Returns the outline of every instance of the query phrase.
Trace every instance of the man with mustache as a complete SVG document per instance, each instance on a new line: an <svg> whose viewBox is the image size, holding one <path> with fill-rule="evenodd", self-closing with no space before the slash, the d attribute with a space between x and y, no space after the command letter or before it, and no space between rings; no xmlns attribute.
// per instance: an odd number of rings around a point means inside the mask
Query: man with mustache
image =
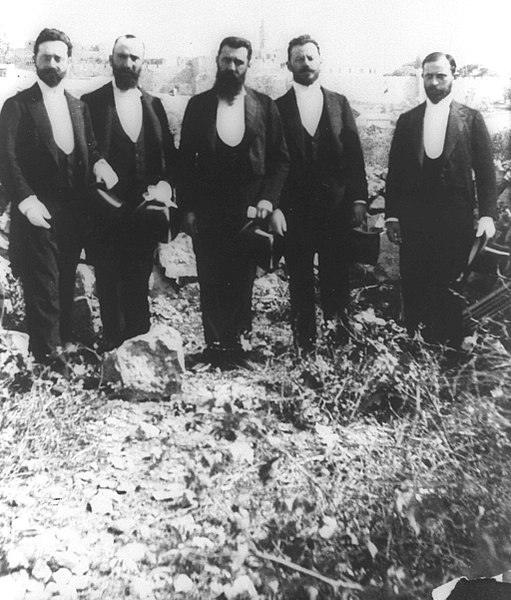
<svg viewBox="0 0 511 600"><path fill-rule="evenodd" d="M308 35L302 35L289 41L287 66L293 76L292 88L276 102L282 119L290 156L290 172L282 194L281 205L272 215L272 228L278 234L284 236L286 264L288 268L291 305L291 317L295 345L299 351L307 353L315 349L316 331L314 258L318 253L319 263L319 284L323 313L335 341L343 342L347 333L343 324L350 297L349 278L349 266L346 240L351 227L362 223L366 213L367 189L363 155L355 121L347 99L341 95L326 89L320 85L321 58L319 44Z"/></svg>
<svg viewBox="0 0 511 600"><path fill-rule="evenodd" d="M55 29L43 29L34 43L34 59L38 78L35 84L6 101L0 116L0 178L11 203L10 256L13 273L20 276L23 288L30 350L38 362L58 362L61 345L71 339L71 321L76 269L85 240L88 212L88 186L93 166L96 179L111 188L117 180L115 173L98 152L86 106L63 89L63 84L71 62L72 45L67 34Z"/></svg>
<svg viewBox="0 0 511 600"><path fill-rule="evenodd" d="M426 341L458 348L463 338L462 315L462 299L449 288L465 268L474 236L474 206L478 212L477 236L491 237L496 233L493 218L496 212L496 182L491 141L482 116L479 112L453 100L452 89L456 68L454 58L448 54L434 52L426 57L422 64L422 77L427 100L399 117L390 151L386 193L387 234L391 242L400 245L400 265L405 325L410 335L414 335L420 324L424 325L423 335ZM475 195L473 172L477 191Z"/></svg>
<svg viewBox="0 0 511 600"><path fill-rule="evenodd" d="M103 348L107 350L120 345L124 340L148 331L150 327L148 292L149 279L152 271L155 251L159 242L167 242L169 233L170 208L173 204L171 183L177 171L177 153L164 108L160 99L137 87L144 60L145 49L142 40L130 34L119 37L114 43L111 59L113 81L82 98L90 110L93 128L100 150L119 176L119 183L111 190L116 207L101 199L93 205L93 233L91 243L91 257L94 265L103 329Z"/></svg>
<svg viewBox="0 0 511 600"><path fill-rule="evenodd" d="M288 170L288 157L281 124L276 106L270 98L243 85L252 54L251 42L240 37L228 37L221 42L216 59L217 69L216 82L212 89L190 99L183 120L180 148L184 172L178 198L184 217L186 231L192 236L197 262L201 306L206 346L204 359L214 365L226 367L244 360L243 340L247 340L251 329L251 312L252 290L256 272L256 262L252 255L244 251L239 242L239 233L247 221L247 209L251 206L257 219L266 219L276 205Z"/></svg>

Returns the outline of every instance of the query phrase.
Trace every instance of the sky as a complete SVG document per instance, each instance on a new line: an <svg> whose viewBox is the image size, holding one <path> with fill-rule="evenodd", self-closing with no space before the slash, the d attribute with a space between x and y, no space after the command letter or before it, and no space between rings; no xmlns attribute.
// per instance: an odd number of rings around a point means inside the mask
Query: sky
<svg viewBox="0 0 511 600"><path fill-rule="evenodd" d="M109 48L118 35L132 33L145 39L148 57L197 56L214 54L220 40L227 35L240 35L249 38L258 48L260 26L263 19L267 48L285 49L290 38L308 32L320 42L325 62L373 67L384 70L392 70L404 63L437 50L452 53L459 64L478 63L502 72L511 72L510 34L511 0L328 0L145 0L11 0L1 9L0 34L4 33L12 45L21 47L27 39L34 39L43 27L55 27L65 31L73 42L86 45L98 43Z"/></svg>

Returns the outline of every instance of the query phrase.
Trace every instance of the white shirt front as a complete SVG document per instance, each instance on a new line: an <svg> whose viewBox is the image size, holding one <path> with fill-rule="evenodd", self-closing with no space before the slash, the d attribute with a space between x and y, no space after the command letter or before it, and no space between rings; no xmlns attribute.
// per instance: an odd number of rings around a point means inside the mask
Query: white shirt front
<svg viewBox="0 0 511 600"><path fill-rule="evenodd" d="M308 133L313 137L316 132L322 115L324 100L323 95L318 79L314 83L309 86L305 86L294 81L292 84L295 91L298 108L302 124Z"/></svg>
<svg viewBox="0 0 511 600"><path fill-rule="evenodd" d="M245 100L246 92L244 88L239 93L230 104L226 99L219 98L216 119L216 127L218 135L225 144L232 147L238 146L241 142L245 133Z"/></svg>
<svg viewBox="0 0 511 600"><path fill-rule="evenodd" d="M423 131L424 149L427 156L431 159L435 159L441 156L444 148L449 113L452 100L452 94L450 94L435 105L426 97L426 108L424 118Z"/></svg>
<svg viewBox="0 0 511 600"><path fill-rule="evenodd" d="M46 109L50 122L54 139L56 144L64 153L68 155L72 153L74 149L74 133L68 104L64 92L64 87L62 82L55 87L51 87L38 78L37 82L41 90L44 105Z"/></svg>
<svg viewBox="0 0 511 600"><path fill-rule="evenodd" d="M138 88L131 88L127 90L120 90L113 81L114 98L116 110L123 129L130 139L135 143L138 139L142 126L143 113L142 108L142 104L140 100L142 94Z"/></svg>

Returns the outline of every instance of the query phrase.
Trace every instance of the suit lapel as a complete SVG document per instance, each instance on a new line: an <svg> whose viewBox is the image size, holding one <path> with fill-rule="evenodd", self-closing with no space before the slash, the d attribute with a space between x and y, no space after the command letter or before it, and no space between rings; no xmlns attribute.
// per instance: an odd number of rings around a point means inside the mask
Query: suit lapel
<svg viewBox="0 0 511 600"><path fill-rule="evenodd" d="M216 121L218 102L215 92L211 90L209 94L204 97L205 102L204 105L204 112L203 116L204 130L210 149L214 152L216 145Z"/></svg>
<svg viewBox="0 0 511 600"><path fill-rule="evenodd" d="M329 128L335 140L339 140L343 126L341 106L333 94L321 87L323 94L327 116L329 123Z"/></svg>
<svg viewBox="0 0 511 600"><path fill-rule="evenodd" d="M423 137L424 119L426 104L425 102L420 105L417 108L412 114L411 130L412 144L419 163L422 165L424 161L424 144Z"/></svg>
<svg viewBox="0 0 511 600"><path fill-rule="evenodd" d="M43 102L42 93L38 84L36 82L31 89L31 96L28 108L34 122L35 126L38 131L41 138L47 146L56 163L58 163L58 150L54 138L49 117Z"/></svg>
<svg viewBox="0 0 511 600"><path fill-rule="evenodd" d="M284 97L286 118L287 124L287 139L288 143L292 141L301 154L302 158L305 158L305 144L304 129L302 124L297 102L296 94L293 88L291 88Z"/></svg>
<svg viewBox="0 0 511 600"><path fill-rule="evenodd" d="M162 141L162 131L161 124L153 108L152 103L152 97L145 91L141 90L142 94L141 98L143 110L144 122L144 128L148 126L150 127L158 143L158 146L161 147Z"/></svg>
<svg viewBox="0 0 511 600"><path fill-rule="evenodd" d="M261 117L261 109L260 105L252 91L253 90L247 89L245 99L245 123L246 131L245 135L247 140L249 141L255 137L260 131L263 126L263 120Z"/></svg>
<svg viewBox="0 0 511 600"><path fill-rule="evenodd" d="M67 92L65 94L71 118L73 128L75 145L75 150L79 151L82 157L86 160L88 157L88 153L84 122L82 109L79 101Z"/></svg>
<svg viewBox="0 0 511 600"><path fill-rule="evenodd" d="M455 147L463 128L463 114L458 103L454 101L452 101L450 108L445 140L443 156L443 161L447 160Z"/></svg>

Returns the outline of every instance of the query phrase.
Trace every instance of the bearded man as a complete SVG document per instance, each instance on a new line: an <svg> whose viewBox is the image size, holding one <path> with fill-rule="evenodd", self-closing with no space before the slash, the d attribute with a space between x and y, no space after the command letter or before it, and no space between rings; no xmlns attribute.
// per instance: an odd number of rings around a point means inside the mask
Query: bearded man
<svg viewBox="0 0 511 600"><path fill-rule="evenodd" d="M88 192L92 166L97 179L110 188L117 182L116 175L106 161L101 159L95 142L87 106L64 90L64 79L71 64L72 46L70 39L64 32L54 29L43 29L34 43L34 59L38 78L35 84L6 101L0 116L0 177L11 205L10 252L12 272L21 278L26 309L26 324L29 336L29 347L37 362L58 364L62 345L71 339L72 331L71 322L76 270L87 232Z"/></svg>
<svg viewBox="0 0 511 600"><path fill-rule="evenodd" d="M452 292L451 287L466 265L474 235L490 238L495 234L494 217L496 213L496 182L491 141L481 113L452 99L452 89L456 68L454 58L448 54L434 51L422 61L422 75L427 100L399 117L391 146L386 192L387 233L391 242L400 245L400 264L405 324L410 335L414 335L421 323L425 340L458 349L463 339L462 314L463 304L460 295ZM474 209L477 209L478 223L475 232Z"/></svg>
<svg viewBox="0 0 511 600"><path fill-rule="evenodd" d="M93 206L93 232L90 247L91 259L95 267L96 281L103 328L103 349L119 346L124 340L148 331L150 326L150 314L148 298L148 285L153 266L154 253L159 242L168 241L172 189L171 185L177 169L177 153L162 101L137 86L144 61L144 43L138 38L129 34L117 38L114 44L111 59L113 81L82 98L89 108L93 127L100 151L110 163L119 177L119 181L105 200L99 199Z"/></svg>
<svg viewBox="0 0 511 600"><path fill-rule="evenodd" d="M228 37L221 41L216 59L217 68L216 81L212 89L190 99L183 120L180 148L183 175L178 197L180 207L184 212L185 231L192 236L197 262L201 306L206 346L204 360L222 367L244 360L243 342L251 330L252 315L251 310L252 290L256 272L256 260L239 245L239 233L247 221L247 209L251 206L258 219L265 219L277 204L288 171L288 156L280 118L275 104L270 98L243 85L252 55L251 42L240 37Z"/></svg>

